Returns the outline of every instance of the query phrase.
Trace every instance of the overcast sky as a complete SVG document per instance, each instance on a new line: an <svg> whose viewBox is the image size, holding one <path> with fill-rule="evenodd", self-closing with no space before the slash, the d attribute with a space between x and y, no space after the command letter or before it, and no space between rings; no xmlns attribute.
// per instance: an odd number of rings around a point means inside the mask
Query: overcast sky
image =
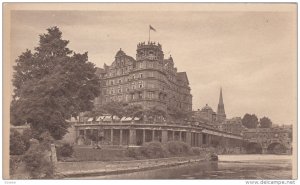
<svg viewBox="0 0 300 185"><path fill-rule="evenodd" d="M121 48L127 54L135 58L137 42L148 41L148 27L150 23L157 31L151 33L151 40L161 43L166 58L171 54L178 70L187 72L193 96L193 109L197 110L208 104L216 111L221 85L223 89L223 96L227 117L242 116L246 113L253 113L259 117L268 116L275 124L292 124L296 122L296 64L296 13L291 11L278 12L266 11L240 11L236 12L224 11L140 11L26 11L13 11L11 15L11 58L15 59L28 48L32 50L38 44L39 34L46 33L47 27L58 26L63 33L63 38L70 41L69 48L80 53L88 51L89 60L99 67L103 67L104 62L109 65L113 62L116 52Z"/></svg>

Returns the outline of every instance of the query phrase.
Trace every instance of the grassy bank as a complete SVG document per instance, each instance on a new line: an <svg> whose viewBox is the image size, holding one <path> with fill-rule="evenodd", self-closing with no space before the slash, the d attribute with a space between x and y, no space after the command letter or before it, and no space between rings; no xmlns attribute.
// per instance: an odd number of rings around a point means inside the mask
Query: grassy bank
<svg viewBox="0 0 300 185"><path fill-rule="evenodd" d="M74 146L74 151L71 157L62 157L58 155L59 161L64 161L68 162L77 161L122 161L139 160L148 159L167 158L174 157L195 156L204 157L208 154L212 152L212 150L205 148L201 148L191 147L183 142L175 141L171 141L163 144L159 142L153 142L145 143L145 145L138 147L110 147L100 149L96 149L89 146Z"/></svg>
<svg viewBox="0 0 300 185"><path fill-rule="evenodd" d="M98 176L116 174L126 173L130 173L140 171L155 169L166 167L176 166L181 165L192 163L205 161L207 159L196 156L187 156L185 157L175 157L155 159L138 160L126 161L111 161L107 162L99 161L90 161L68 162L58 162L56 166L56 177L59 178L81 177L92 176Z"/></svg>

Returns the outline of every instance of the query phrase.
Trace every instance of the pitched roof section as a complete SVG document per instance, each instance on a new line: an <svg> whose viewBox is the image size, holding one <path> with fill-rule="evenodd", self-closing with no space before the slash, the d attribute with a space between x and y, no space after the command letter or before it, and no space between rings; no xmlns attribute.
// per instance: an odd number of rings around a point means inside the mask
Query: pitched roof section
<svg viewBox="0 0 300 185"><path fill-rule="evenodd" d="M102 68L96 67L96 71L95 74L99 76L102 74L106 73L104 69Z"/></svg>
<svg viewBox="0 0 300 185"><path fill-rule="evenodd" d="M180 80L186 82L188 85L189 83L189 82L186 72L177 72L177 76L178 80Z"/></svg>

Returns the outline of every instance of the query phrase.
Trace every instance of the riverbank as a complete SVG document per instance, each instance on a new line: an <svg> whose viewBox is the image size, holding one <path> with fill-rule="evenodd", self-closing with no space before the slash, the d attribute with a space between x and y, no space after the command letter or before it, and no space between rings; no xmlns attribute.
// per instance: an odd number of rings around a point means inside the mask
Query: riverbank
<svg viewBox="0 0 300 185"><path fill-rule="evenodd" d="M190 156L186 157L180 157L164 158L154 159L140 160L104 162L99 161L77 162L56 162L56 176L59 178L85 177L92 176L100 176L117 174L128 173L157 169L165 167L179 166L179 165L195 163L196 162L207 161L207 159L199 156Z"/></svg>
<svg viewBox="0 0 300 185"><path fill-rule="evenodd" d="M163 167L155 169L138 171L130 173L126 173L106 175L96 176L78 177L66 178L69 179L90 179L125 180L136 179L134 180L149 179L218 179L239 179L243 180L248 179L254 179L258 180L267 179L288 179L297 178L292 176L292 169L293 163L287 156L279 155L220 155L219 159L222 160L217 162L204 161L189 163L181 165L177 165L169 167Z"/></svg>

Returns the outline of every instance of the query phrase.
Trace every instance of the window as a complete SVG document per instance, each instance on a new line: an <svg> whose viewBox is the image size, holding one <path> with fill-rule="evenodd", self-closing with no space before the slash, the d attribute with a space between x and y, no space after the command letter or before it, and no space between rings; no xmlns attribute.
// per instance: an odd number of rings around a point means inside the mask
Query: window
<svg viewBox="0 0 300 185"><path fill-rule="evenodd" d="M140 78L143 78L143 73L140 73Z"/></svg>
<svg viewBox="0 0 300 185"><path fill-rule="evenodd" d="M129 90L129 88L126 88L127 93Z"/></svg>
<svg viewBox="0 0 300 185"><path fill-rule="evenodd" d="M119 79L119 84L123 83L122 82L122 79Z"/></svg>
<svg viewBox="0 0 300 185"><path fill-rule="evenodd" d="M139 92L138 96L140 100L141 98L142 100L142 92Z"/></svg>
<svg viewBox="0 0 300 185"><path fill-rule="evenodd" d="M135 89L135 85L132 85L132 89Z"/></svg>
<svg viewBox="0 0 300 185"><path fill-rule="evenodd" d="M120 87L118 90L118 93L121 93L122 91Z"/></svg>
<svg viewBox="0 0 300 185"><path fill-rule="evenodd" d="M135 75L134 76L133 74L132 79L135 79Z"/></svg>
<svg viewBox="0 0 300 185"><path fill-rule="evenodd" d="M148 98L151 99L155 96L154 95L153 92L148 92Z"/></svg>
<svg viewBox="0 0 300 185"><path fill-rule="evenodd" d="M112 80L110 82L112 86L114 83L114 81Z"/></svg>
<svg viewBox="0 0 300 185"><path fill-rule="evenodd" d="M139 84L139 88L142 88L144 86L141 84Z"/></svg>

